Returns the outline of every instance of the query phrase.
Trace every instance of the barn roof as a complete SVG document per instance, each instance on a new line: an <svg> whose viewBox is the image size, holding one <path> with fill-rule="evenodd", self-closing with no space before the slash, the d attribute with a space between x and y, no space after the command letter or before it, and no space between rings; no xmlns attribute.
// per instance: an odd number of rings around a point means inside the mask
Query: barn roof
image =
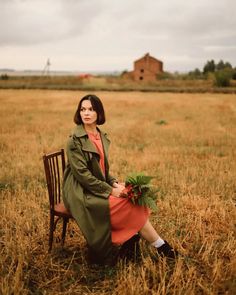
<svg viewBox="0 0 236 295"><path fill-rule="evenodd" d="M160 60L159 60L152 56L148 53L147 52L144 56L134 61L135 63L141 60L149 58L154 60L160 63L164 63Z"/></svg>

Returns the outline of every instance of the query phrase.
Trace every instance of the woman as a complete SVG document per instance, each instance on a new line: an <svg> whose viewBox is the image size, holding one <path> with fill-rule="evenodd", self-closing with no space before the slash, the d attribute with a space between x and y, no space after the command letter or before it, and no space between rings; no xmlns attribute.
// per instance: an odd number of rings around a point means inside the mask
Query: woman
<svg viewBox="0 0 236 295"><path fill-rule="evenodd" d="M74 117L74 121L77 125L67 144L67 155L68 163L65 170L63 186L63 199L65 205L75 219L87 241L90 248L95 255L98 263L109 263L112 258L112 253L113 245L121 245L125 243L129 245L132 239L136 241L135 234L139 233L143 238L152 244L160 255L175 258L177 254L167 242L161 239L149 221L149 210L144 207L132 204L128 199L120 197L125 187L109 174L108 154L108 149L110 142L106 134L101 131L97 126L105 123L105 115L102 103L98 97L94 95L85 95L80 101Z"/></svg>

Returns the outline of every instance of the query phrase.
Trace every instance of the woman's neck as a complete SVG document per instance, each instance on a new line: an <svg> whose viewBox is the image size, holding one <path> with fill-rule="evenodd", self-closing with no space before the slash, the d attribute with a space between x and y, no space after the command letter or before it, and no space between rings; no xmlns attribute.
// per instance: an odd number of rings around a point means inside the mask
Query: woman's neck
<svg viewBox="0 0 236 295"><path fill-rule="evenodd" d="M84 127L87 133L91 133L95 135L98 133L97 127L94 123L94 125L86 125L85 123Z"/></svg>

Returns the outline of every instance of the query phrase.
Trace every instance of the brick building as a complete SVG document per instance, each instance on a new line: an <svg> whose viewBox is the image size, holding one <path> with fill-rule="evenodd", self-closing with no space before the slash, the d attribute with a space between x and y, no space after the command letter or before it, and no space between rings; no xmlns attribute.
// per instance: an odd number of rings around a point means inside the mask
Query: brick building
<svg viewBox="0 0 236 295"><path fill-rule="evenodd" d="M163 62L151 56L147 53L141 58L135 61L134 62L134 70L125 74L125 76L128 76L132 78L136 81L155 81L158 73L162 73L163 71Z"/></svg>

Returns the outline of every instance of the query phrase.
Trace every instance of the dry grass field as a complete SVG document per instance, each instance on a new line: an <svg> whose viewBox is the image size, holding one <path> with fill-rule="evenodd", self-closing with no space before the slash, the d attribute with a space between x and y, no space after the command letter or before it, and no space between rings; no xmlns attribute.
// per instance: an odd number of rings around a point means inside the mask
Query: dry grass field
<svg viewBox="0 0 236 295"><path fill-rule="evenodd" d="M236 251L235 230L236 212L235 208L236 190L236 95L212 94L188 94L121 92L99 92L95 93L103 100L107 115L107 123L101 128L108 133L112 143L110 151L111 172L121 180L131 171L142 171L148 174L157 176L153 183L159 187L158 212L152 215L152 221L159 233L181 252L182 256L173 264L151 259L152 249L142 242L143 255L142 263L125 263L121 261L113 268L89 265L86 256L86 244L75 223L70 222L64 249L58 242L54 241L52 253L48 255L48 201L42 159L43 152L50 152L64 147L69 133L74 127L72 119L79 100L86 92L36 90L0 90L0 151L0 199L1 205L0 232L0 294L119 294L123 295L168 294L236 294Z"/></svg>

